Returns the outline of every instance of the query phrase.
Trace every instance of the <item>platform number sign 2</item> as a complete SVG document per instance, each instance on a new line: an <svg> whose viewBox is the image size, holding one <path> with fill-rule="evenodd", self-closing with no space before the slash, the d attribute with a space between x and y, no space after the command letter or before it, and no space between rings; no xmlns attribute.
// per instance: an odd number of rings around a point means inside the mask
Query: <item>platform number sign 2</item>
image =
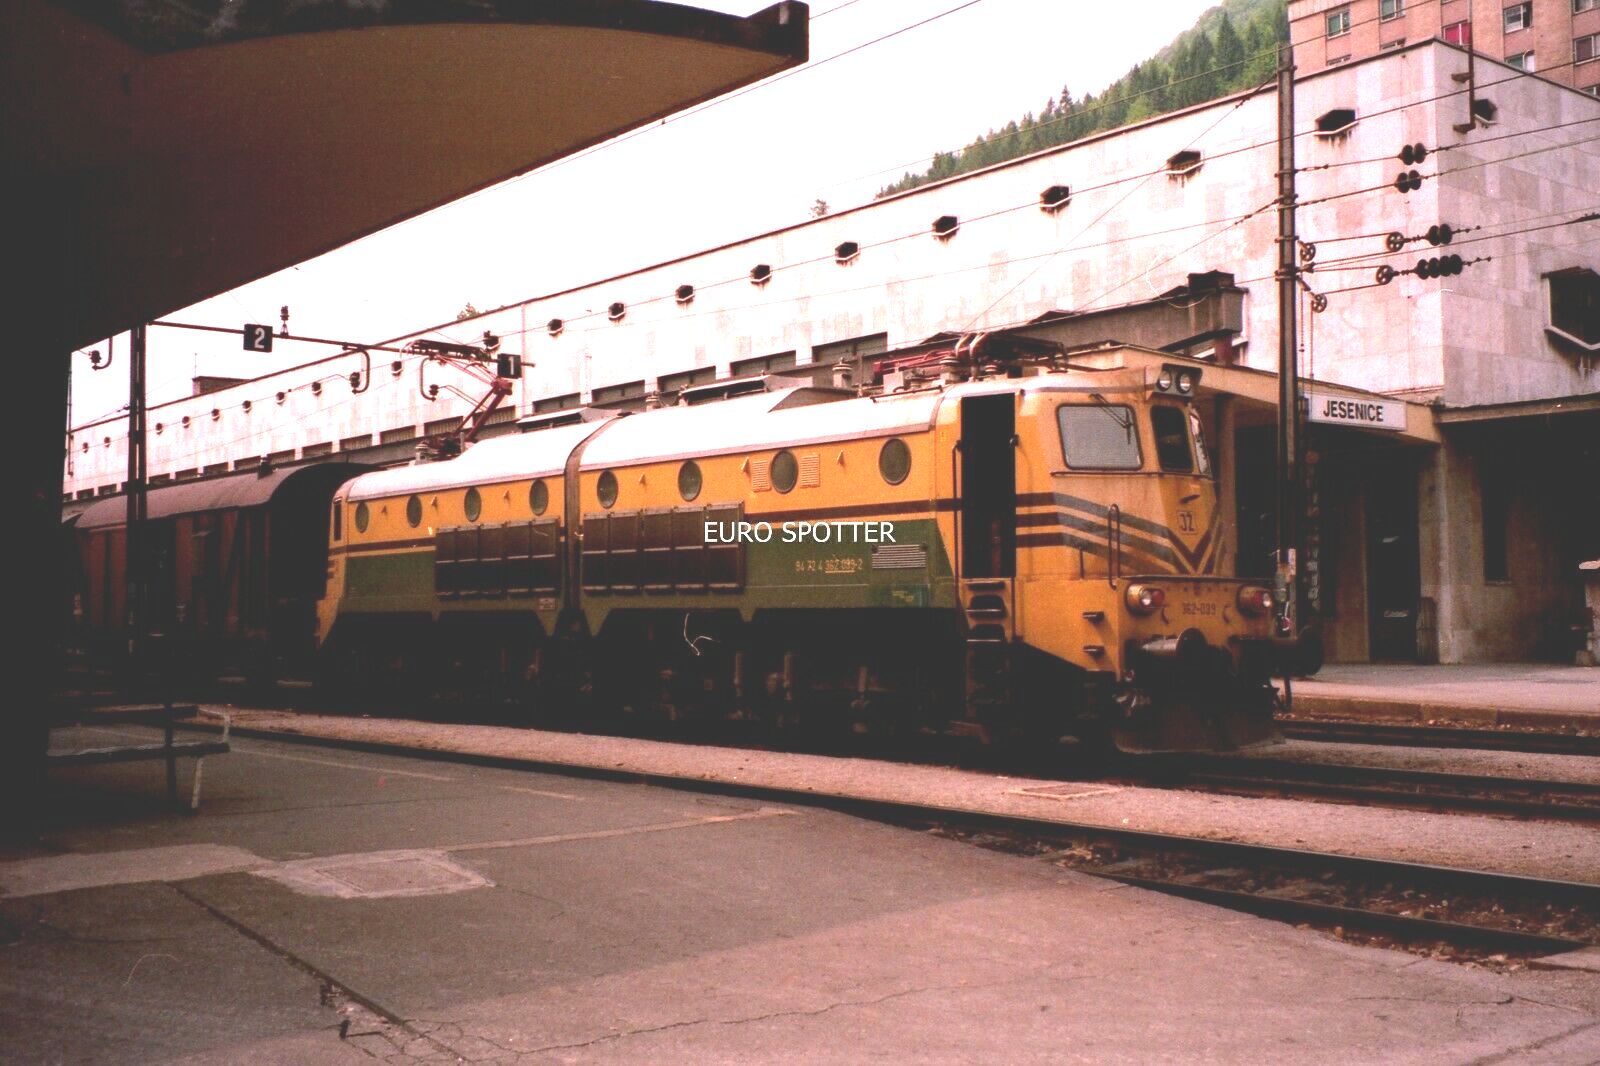
<svg viewBox="0 0 1600 1066"><path fill-rule="evenodd" d="M243 328L243 347L245 351L264 352L271 352L273 347L273 331L269 325L259 324L246 324Z"/></svg>

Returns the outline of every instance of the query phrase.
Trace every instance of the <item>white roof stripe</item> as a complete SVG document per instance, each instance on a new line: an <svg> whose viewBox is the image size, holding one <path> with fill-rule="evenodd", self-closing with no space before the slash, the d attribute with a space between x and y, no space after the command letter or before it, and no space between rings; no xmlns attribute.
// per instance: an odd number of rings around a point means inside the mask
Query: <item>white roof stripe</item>
<svg viewBox="0 0 1600 1066"><path fill-rule="evenodd" d="M363 475L352 481L346 498L353 501L561 475L572 450L602 427L607 429L583 451L582 470L617 466L926 431L931 428L941 394L937 389L885 397L844 399L777 410L772 408L796 391L791 389L693 406L678 406L637 413L623 418L571 425L482 441L456 459L388 469Z"/></svg>
<svg viewBox="0 0 1600 1066"><path fill-rule="evenodd" d="M931 427L940 394L936 390L884 397L844 399L777 410L771 408L794 389L695 406L665 408L624 418L584 450L581 467L586 470L637 463L790 447L828 441L927 431Z"/></svg>
<svg viewBox="0 0 1600 1066"><path fill-rule="evenodd" d="M560 475L573 449L583 440L610 421L596 421L494 438L474 444L456 459L386 469L360 476L351 483L347 498L353 501Z"/></svg>

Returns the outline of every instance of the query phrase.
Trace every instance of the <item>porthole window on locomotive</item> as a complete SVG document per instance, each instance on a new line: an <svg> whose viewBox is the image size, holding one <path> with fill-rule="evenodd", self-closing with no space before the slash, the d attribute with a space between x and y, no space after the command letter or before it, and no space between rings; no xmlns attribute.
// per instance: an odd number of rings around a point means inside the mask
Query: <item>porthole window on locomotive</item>
<svg viewBox="0 0 1600 1066"><path fill-rule="evenodd" d="M419 496L413 495L408 498L406 506L406 518L410 527L415 528L420 525L423 513L423 506Z"/></svg>
<svg viewBox="0 0 1600 1066"><path fill-rule="evenodd" d="M529 497L530 507L534 515L543 515L548 508L549 504L549 490L545 481L541 479L534 481L530 488Z"/></svg>
<svg viewBox="0 0 1600 1066"><path fill-rule="evenodd" d="M798 463L792 452L784 449L775 455L771 463L770 474L773 488L780 493L788 493L797 485L799 471Z"/></svg>
<svg viewBox="0 0 1600 1066"><path fill-rule="evenodd" d="M602 507L609 509L617 502L619 491L617 477L613 471L607 470L600 475L596 486L597 498Z"/></svg>
<svg viewBox="0 0 1600 1066"><path fill-rule="evenodd" d="M477 522L481 515L482 503L481 496L478 489L474 487L467 490L464 501L464 507L465 515L468 521Z"/></svg>
<svg viewBox="0 0 1600 1066"><path fill-rule="evenodd" d="M701 470L695 461L690 460L683 463L678 473L678 487L682 499L687 502L695 500L701 493L703 480Z"/></svg>
<svg viewBox="0 0 1600 1066"><path fill-rule="evenodd" d="M1176 407L1159 405L1151 408L1151 418L1156 440L1158 462L1162 470L1174 472L1192 472L1193 461L1189 447L1187 421L1183 411Z"/></svg>
<svg viewBox="0 0 1600 1066"><path fill-rule="evenodd" d="M887 484L896 485L902 483L908 477L911 467L911 453L906 443L901 438L892 438L885 442L880 451L879 460L880 473Z"/></svg>
<svg viewBox="0 0 1600 1066"><path fill-rule="evenodd" d="M366 532L370 523L370 510L368 505L365 501L358 503L355 513L355 526L357 531L362 533Z"/></svg>

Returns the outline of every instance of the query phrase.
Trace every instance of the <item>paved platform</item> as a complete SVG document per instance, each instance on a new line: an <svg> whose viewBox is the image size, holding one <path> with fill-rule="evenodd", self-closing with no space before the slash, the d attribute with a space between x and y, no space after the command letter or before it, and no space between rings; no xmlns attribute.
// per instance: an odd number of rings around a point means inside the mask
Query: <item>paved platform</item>
<svg viewBox="0 0 1600 1066"><path fill-rule="evenodd" d="M208 804L197 817L164 813L160 783L123 766L55 774L38 843L0 853L0 914L16 938L0 947L0 1061L96 1063L621 1062L832 1062L1568 1063L1600 1059L1600 975L1580 970L1502 973L1342 943L1319 934L1083 877L1046 864L830 813L625 784L241 739L208 775Z"/></svg>
<svg viewBox="0 0 1600 1066"><path fill-rule="evenodd" d="M1419 723L1460 723L1476 726L1588 732L1600 732L1600 668L1538 664L1505 663L1460 665L1329 664L1314 678L1293 682L1294 713L1305 715L1378 719Z"/></svg>
<svg viewBox="0 0 1600 1066"><path fill-rule="evenodd" d="M1291 848L1314 848L1355 856L1453 866L1600 884L1600 833L1585 824L1540 823L1535 831L1526 823L1488 815L1446 814L1162 788L1019 776L939 765L529 729L232 709L236 733L301 737L400 752L435 753L511 761L537 768L568 768L579 773L634 774L900 803L1153 832L1181 834ZM1568 756L1512 757L1504 759L1501 776L1546 775L1552 779L1594 780L1594 759ZM1262 751L1280 755L1306 747L1293 742ZM1497 772L1481 764L1470 772ZM305 757L327 757L311 749Z"/></svg>

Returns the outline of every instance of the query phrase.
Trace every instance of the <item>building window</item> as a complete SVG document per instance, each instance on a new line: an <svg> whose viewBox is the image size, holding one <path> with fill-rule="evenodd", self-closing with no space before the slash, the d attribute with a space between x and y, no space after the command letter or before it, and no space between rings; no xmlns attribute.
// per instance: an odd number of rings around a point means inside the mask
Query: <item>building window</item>
<svg viewBox="0 0 1600 1066"><path fill-rule="evenodd" d="M663 399L676 395L686 388L710 382L715 376L715 367L701 367L690 370L663 375L658 379L657 391Z"/></svg>
<svg viewBox="0 0 1600 1066"><path fill-rule="evenodd" d="M1356 110L1349 108L1336 108L1325 113L1317 119L1316 128L1317 135L1325 137L1332 137L1347 133L1355 125L1357 118Z"/></svg>
<svg viewBox="0 0 1600 1066"><path fill-rule="evenodd" d="M1534 52L1530 50L1522 53L1507 55L1505 60L1508 65L1514 68L1528 72L1533 72L1535 68Z"/></svg>
<svg viewBox="0 0 1600 1066"><path fill-rule="evenodd" d="M1198 171L1203 164L1203 157L1200 151L1192 149L1185 149L1168 158L1167 169L1170 178L1185 178Z"/></svg>
<svg viewBox="0 0 1600 1066"><path fill-rule="evenodd" d="M1509 33L1532 27L1532 2L1525 2L1511 5L1503 8L1503 18L1504 32Z"/></svg>
<svg viewBox="0 0 1600 1066"><path fill-rule="evenodd" d="M1325 66L1331 66L1342 64L1349 61L1351 57L1350 54L1344 54L1343 55L1327 58Z"/></svg>
<svg viewBox="0 0 1600 1066"><path fill-rule="evenodd" d="M1442 35L1443 41L1463 47L1471 47L1471 23L1467 20L1462 20L1443 27Z"/></svg>
<svg viewBox="0 0 1600 1066"><path fill-rule="evenodd" d="M1574 64L1589 62L1600 56L1600 33L1596 33L1574 39Z"/></svg>
<svg viewBox="0 0 1600 1066"><path fill-rule="evenodd" d="M1049 186L1043 190L1040 196L1040 208L1050 214L1065 207L1070 200L1071 194L1069 186L1056 184Z"/></svg>
<svg viewBox="0 0 1600 1066"><path fill-rule="evenodd" d="M796 364L796 352L790 351L773 355L749 358L733 362L730 366L730 376L737 377L775 373L779 371L793 368Z"/></svg>
<svg viewBox="0 0 1600 1066"><path fill-rule="evenodd" d="M1508 480L1503 471L1486 465L1481 471L1483 573L1485 581L1500 582L1509 580L1508 531L1510 506Z"/></svg>
<svg viewBox="0 0 1600 1066"><path fill-rule="evenodd" d="M1554 332L1591 350L1600 349L1600 274L1587 267L1575 267L1547 274L1549 305L1549 328Z"/></svg>
<svg viewBox="0 0 1600 1066"><path fill-rule="evenodd" d="M1596 83L1596 84L1584 87L1580 91L1596 97L1600 97L1600 83Z"/></svg>
<svg viewBox="0 0 1600 1066"><path fill-rule="evenodd" d="M1400 17L1404 13L1403 0L1380 0L1380 20L1385 21Z"/></svg>
<svg viewBox="0 0 1600 1066"><path fill-rule="evenodd" d="M1474 118L1482 122L1491 124L1497 121L1498 113L1497 105L1491 100L1481 97L1472 102L1471 107Z"/></svg>
<svg viewBox="0 0 1600 1066"><path fill-rule="evenodd" d="M1350 8L1346 7L1333 12L1328 13L1326 17L1326 25L1327 31L1326 36L1330 38L1340 36L1349 32L1351 27Z"/></svg>
<svg viewBox="0 0 1600 1066"><path fill-rule="evenodd" d="M1574 14L1594 9L1600 5L1600 0L1573 0L1572 10Z"/></svg>
<svg viewBox="0 0 1600 1066"><path fill-rule="evenodd" d="M1380 51L1394 50L1404 47L1406 41L1405 37L1394 40L1385 42L1380 46Z"/></svg>
<svg viewBox="0 0 1600 1066"><path fill-rule="evenodd" d="M609 403L643 397L645 392L643 379L630 382L600 387L593 390L592 397L592 402L596 404Z"/></svg>
<svg viewBox="0 0 1600 1066"><path fill-rule="evenodd" d="M888 349L886 332L813 346L812 361L815 365L830 366L843 362L861 365L864 360L885 353Z"/></svg>
<svg viewBox="0 0 1600 1066"><path fill-rule="evenodd" d="M580 394L575 393L541 399L534 401L533 410L535 414L540 414L580 407Z"/></svg>

